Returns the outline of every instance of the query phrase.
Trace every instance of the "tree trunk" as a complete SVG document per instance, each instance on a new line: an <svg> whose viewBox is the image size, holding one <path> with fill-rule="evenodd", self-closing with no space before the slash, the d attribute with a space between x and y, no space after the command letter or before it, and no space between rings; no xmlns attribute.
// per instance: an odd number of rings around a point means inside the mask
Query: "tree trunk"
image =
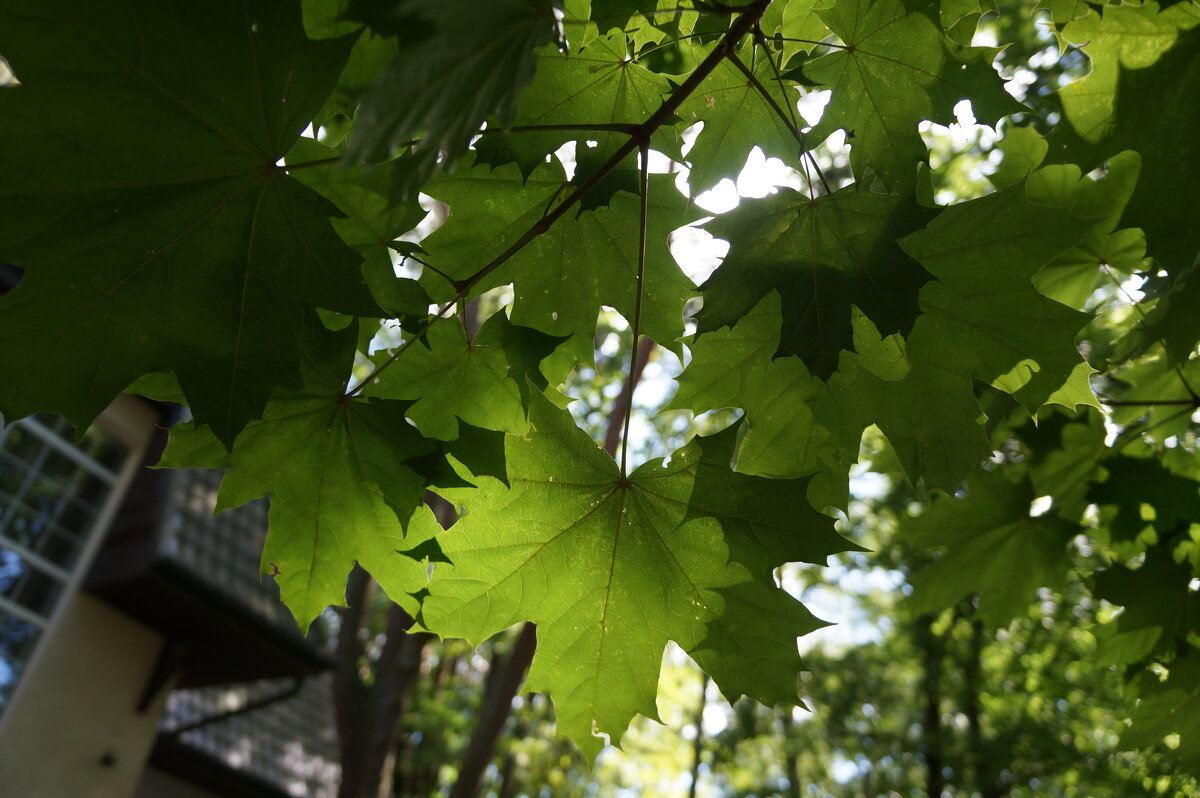
<svg viewBox="0 0 1200 798"><path fill-rule="evenodd" d="M347 607L339 612L341 621L336 647L337 666L334 674L333 694L341 770L338 798L359 798L366 795L365 753L368 746L367 734L365 688L358 673L363 647L359 635L370 590L370 576L357 565L349 576L347 587Z"/></svg>
<svg viewBox="0 0 1200 798"><path fill-rule="evenodd" d="M691 769L691 781L689 787L688 798L696 798L700 766L702 762L703 744L703 720L706 703L706 695L709 679L708 673L702 673L700 697L694 721L696 730L693 742L693 755Z"/></svg>
<svg viewBox="0 0 1200 798"><path fill-rule="evenodd" d="M786 770L788 782L788 798L801 798L801 793L799 767L799 758L795 749L795 743L792 736L794 725L791 708L783 707L780 715L784 731L784 746L786 761Z"/></svg>
<svg viewBox="0 0 1200 798"><path fill-rule="evenodd" d="M342 611L336 651L337 665L334 682L334 701L342 773L337 798L379 798L389 793L392 779L385 775L385 769L397 745L400 732L399 723L405 699L420 669L422 652L433 635L424 632L407 634L415 620L397 604L389 608L386 626L386 638L378 660L371 664L374 677L368 685L360 675L366 654L362 633L367 621L367 610L375 584L365 570L356 565L349 578L347 588L347 608ZM426 498L444 528L454 521L454 507L431 493Z"/></svg>
<svg viewBox="0 0 1200 798"><path fill-rule="evenodd" d="M941 643L932 630L933 615L923 615L916 622L915 636L918 648L921 653L924 670L923 686L924 702L922 717L923 740L922 749L927 768L927 793L930 798L940 798L944 787L940 700L942 661L943 652Z"/></svg>
<svg viewBox="0 0 1200 798"><path fill-rule="evenodd" d="M534 623L524 623L510 653L499 662L493 661L494 672L487 683L478 721L460 765L458 778L450 794L450 798L474 798L478 793L483 773L490 761L500 732L511 710L512 702L523 680L533 656L536 645L536 631Z"/></svg>
<svg viewBox="0 0 1200 798"><path fill-rule="evenodd" d="M625 419L631 408L632 396L631 388L635 389L640 379L641 374L656 346L655 342L648 337L643 337L637 347L633 374L631 381L626 382L616 400L610 414L603 447L606 452L615 457L619 445Z"/></svg>

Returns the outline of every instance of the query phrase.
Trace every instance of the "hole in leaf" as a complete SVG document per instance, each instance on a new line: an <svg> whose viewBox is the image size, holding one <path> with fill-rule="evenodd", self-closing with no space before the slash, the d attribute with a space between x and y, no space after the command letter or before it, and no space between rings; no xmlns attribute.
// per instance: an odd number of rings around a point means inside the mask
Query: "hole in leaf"
<svg viewBox="0 0 1200 798"><path fill-rule="evenodd" d="M15 86L20 85L20 81L16 77L7 60L2 56L0 56L0 87L9 86Z"/></svg>

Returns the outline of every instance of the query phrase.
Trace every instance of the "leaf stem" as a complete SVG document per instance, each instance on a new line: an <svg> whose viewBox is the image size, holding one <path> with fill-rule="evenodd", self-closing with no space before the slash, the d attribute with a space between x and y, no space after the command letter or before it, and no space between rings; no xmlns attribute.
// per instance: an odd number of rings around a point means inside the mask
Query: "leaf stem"
<svg viewBox="0 0 1200 798"><path fill-rule="evenodd" d="M787 41L810 44L818 46L822 46L844 50L849 49L846 45L837 43L800 38L779 36L776 36L775 39L782 41Z"/></svg>
<svg viewBox="0 0 1200 798"><path fill-rule="evenodd" d="M639 191L639 233L635 307L632 323L632 345L626 391L629 403L625 415L622 432L620 470L623 476L628 476L627 455L630 423L632 415L635 381L638 370L639 341L641 333L642 311L644 288L644 278L648 233L649 157L649 141L647 137L639 142L640 158Z"/></svg>
<svg viewBox="0 0 1200 798"><path fill-rule="evenodd" d="M826 194L831 194L832 191L822 171L806 145L804 135L779 104L748 67L739 59L735 53L730 53L729 59L747 78L750 84L763 98L797 141L801 149L801 158L807 157L817 174ZM768 57L768 61L775 67L774 61Z"/></svg>
<svg viewBox="0 0 1200 798"><path fill-rule="evenodd" d="M296 163L286 163L272 166L277 170L287 172L317 167L329 165L341 162L343 158L341 155L304 162Z"/></svg>
<svg viewBox="0 0 1200 798"><path fill-rule="evenodd" d="M518 253L531 242L549 230L553 223L563 216L645 142L649 142L651 134L674 117L676 111L725 58L732 56L739 41L752 30L772 0L759 0L743 9L743 13L730 26L715 47L653 114L631 132L629 140L620 146L611 157L559 204L534 223L511 245L467 278L453 282L457 292L433 315L425 319L411 338L405 341L392 355L346 393L347 398L354 396L392 364L441 317L456 304L458 298L467 296L475 286Z"/></svg>

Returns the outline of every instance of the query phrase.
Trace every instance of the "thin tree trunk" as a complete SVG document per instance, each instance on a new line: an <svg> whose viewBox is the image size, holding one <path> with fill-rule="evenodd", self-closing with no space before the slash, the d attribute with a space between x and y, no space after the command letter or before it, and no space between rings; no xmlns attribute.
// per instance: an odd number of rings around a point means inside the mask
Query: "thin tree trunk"
<svg viewBox="0 0 1200 798"><path fill-rule="evenodd" d="M784 745L788 783L788 798L801 798L801 793L799 767L799 758L795 749L795 742L792 735L794 728L794 724L791 709L786 707L781 710L781 718L785 736Z"/></svg>
<svg viewBox="0 0 1200 798"><path fill-rule="evenodd" d="M364 648L359 635L369 594L370 576L357 565L349 576L347 587L347 607L339 612L341 621L336 646L337 667L334 674L333 694L341 770L338 798L361 798L366 781L365 756L367 741L365 689L358 672Z"/></svg>
<svg viewBox="0 0 1200 798"><path fill-rule="evenodd" d="M386 798L393 780L384 773L399 741L400 729L399 722L406 697L420 669L422 652L433 635L424 632L407 634L415 620L397 604L389 608L386 626L386 638L380 656L372 665L375 677L368 686L359 674L366 654L361 634L367 620L366 613L375 584L365 570L355 565L348 581L347 591L348 607L342 611L336 653L338 662L334 683L334 699L342 772L337 798ZM444 528L454 522L454 507L431 493L425 496Z"/></svg>
<svg viewBox="0 0 1200 798"><path fill-rule="evenodd" d="M694 721L696 730L693 742L693 755L691 769L691 780L689 786L688 798L696 798L700 766L702 762L703 744L703 721L706 704L706 694L709 681L708 673L702 673L700 697Z"/></svg>
<svg viewBox="0 0 1200 798"><path fill-rule="evenodd" d="M923 687L924 703L922 718L923 738L922 751L926 761L927 773L927 793L930 798L940 798L944 787L940 700L943 647L932 629L933 615L924 615L917 619L915 634L918 647L921 653L924 669Z"/></svg>
<svg viewBox="0 0 1200 798"><path fill-rule="evenodd" d="M483 773L490 761L500 732L511 710L512 701L524 679L536 647L536 631L534 623L524 623L510 653L500 662L493 661L494 671L488 681L480 712L480 716L460 765L458 778L450 794L450 798L474 798L478 793Z"/></svg>
<svg viewBox="0 0 1200 798"><path fill-rule="evenodd" d="M367 754L365 768L372 781L367 783L375 788L363 795L372 798L386 798L390 781L386 776L386 764L398 741L400 730L399 722L406 698L414 679L419 673L424 646L434 637L426 632L409 634L407 630L413 625L414 619L398 605L393 605L389 611L387 626L387 639L376 667L376 679L372 687L370 699L375 707L375 728Z"/></svg>
<svg viewBox="0 0 1200 798"><path fill-rule="evenodd" d="M625 419L631 407L632 396L631 387L635 390L645 366L654 351L656 344L652 339L644 336L638 344L632 380L625 383L615 402L610 414L603 449L611 455L615 457L619 445Z"/></svg>
<svg viewBox="0 0 1200 798"><path fill-rule="evenodd" d="M983 737L980 701L982 686L982 651L984 643L984 629L981 621L970 619L971 629L966 660L964 664L964 698L963 707L968 723L968 738L971 764L977 790L983 798L996 798L1005 792L1004 785L998 783L985 749L986 743Z"/></svg>

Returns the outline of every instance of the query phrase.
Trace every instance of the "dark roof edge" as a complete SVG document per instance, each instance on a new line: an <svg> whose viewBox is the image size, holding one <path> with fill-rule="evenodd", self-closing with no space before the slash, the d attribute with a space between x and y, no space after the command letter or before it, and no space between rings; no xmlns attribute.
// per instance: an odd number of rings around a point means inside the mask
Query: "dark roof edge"
<svg viewBox="0 0 1200 798"><path fill-rule="evenodd" d="M148 764L180 779L216 793L223 798L296 798L279 786L255 774L235 768L213 755L190 745L172 736L159 734L151 753Z"/></svg>

